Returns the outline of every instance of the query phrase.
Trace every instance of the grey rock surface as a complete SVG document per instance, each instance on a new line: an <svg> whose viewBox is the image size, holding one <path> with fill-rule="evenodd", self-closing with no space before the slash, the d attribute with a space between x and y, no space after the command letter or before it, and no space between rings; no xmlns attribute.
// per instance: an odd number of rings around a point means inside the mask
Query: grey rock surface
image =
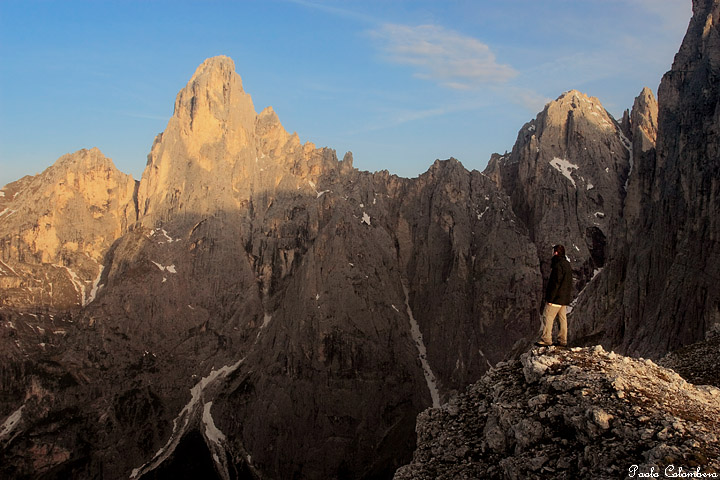
<svg viewBox="0 0 720 480"><path fill-rule="evenodd" d="M624 357L597 346L569 350L552 347L536 348L522 355L521 359L499 364L465 392L441 407L424 411L417 419L418 446L412 462L396 471L395 480L509 478L596 478L600 479L637 478L637 474L657 474L657 478L673 478L672 473L699 471L707 475L720 474L720 390L712 386L696 386L688 383L676 373L647 360Z"/></svg>
<svg viewBox="0 0 720 480"><path fill-rule="evenodd" d="M580 291L605 263L609 254L608 243L617 228L617 223L621 217L626 192L625 188L630 168L632 145L619 124L602 106L599 100L572 89L548 104L536 118L524 125L510 154L493 156L485 171L511 197L514 210L527 227L531 238L536 245L544 276L548 277L553 244L564 244L574 271L576 291Z"/></svg>
<svg viewBox="0 0 720 480"><path fill-rule="evenodd" d="M693 16L682 44L671 69L663 78L658 93L657 145L653 152L651 142L635 139L635 151L640 144L649 149L638 157L628 187L633 204L626 209L627 227L624 245L618 244L607 267L579 298L576 310L578 324L583 336L627 352L658 358L669 350L701 340L720 320L720 291L716 288L720 273L720 251L715 240L719 228L720 194L716 180L719 171L717 106L720 99L720 88L715 80L719 51L720 34L715 19L720 12L716 2L695 0L693 4ZM637 123L642 131L651 132L652 115L645 115ZM647 104L652 109L650 102L640 99L635 105Z"/></svg>

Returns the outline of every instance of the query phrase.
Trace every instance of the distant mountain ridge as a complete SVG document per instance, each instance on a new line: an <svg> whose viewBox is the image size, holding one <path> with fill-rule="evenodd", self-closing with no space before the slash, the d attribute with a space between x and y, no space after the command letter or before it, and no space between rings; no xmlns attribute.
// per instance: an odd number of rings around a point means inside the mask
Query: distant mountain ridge
<svg viewBox="0 0 720 480"><path fill-rule="evenodd" d="M0 473L11 478L156 478L211 475L220 478L388 478L412 457L416 414L453 397L499 361L524 352L536 336L550 246L564 241L575 272L578 297L571 319L571 340L653 357L698 340L720 320L712 280L719 265L715 248L717 200L715 110L715 4L697 1L688 35L661 87L658 104L646 88L619 123L596 100L576 91L566 92L522 128L510 155L494 155L484 173L466 170L456 159L438 161L415 179L355 170L350 152L339 161L334 150L316 147L285 131L271 107L258 114L229 57L206 59L178 95L167 129L156 137L140 182L120 172L96 148L64 156L40 175L24 178L0 188L0 382L4 387L0 403Z"/></svg>

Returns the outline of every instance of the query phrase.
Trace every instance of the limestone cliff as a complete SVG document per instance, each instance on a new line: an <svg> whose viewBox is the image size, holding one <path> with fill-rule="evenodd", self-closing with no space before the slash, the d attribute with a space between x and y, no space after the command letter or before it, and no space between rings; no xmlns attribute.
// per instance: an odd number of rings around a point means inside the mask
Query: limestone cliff
<svg viewBox="0 0 720 480"><path fill-rule="evenodd" d="M605 263L608 256L608 242L621 215L626 192L625 188L630 169L632 145L620 126L602 106L598 99L573 90L546 105L545 109L533 120L524 125L510 154L493 156L485 172L512 198L513 209L526 225L537 248L545 279L549 274L549 262L554 244L563 243L575 273L577 290L581 289Z"/></svg>
<svg viewBox="0 0 720 480"><path fill-rule="evenodd" d="M720 160L718 152L718 107L720 99L720 88L715 80L718 69L720 33L715 20L720 13L717 2L696 0L693 4L693 16L672 68L663 78L658 94L657 145L653 151L651 142L641 141L647 148L638 159L629 183L629 195L634 201L627 209L627 232L623 245L618 245L608 267L578 300L577 315L580 335L601 340L607 346L616 346L624 351L657 357L670 350L699 340L720 321L720 293L716 287L720 272L720 252L714 239L719 231L720 192L717 182ZM652 114L637 122L652 137Z"/></svg>
<svg viewBox="0 0 720 480"><path fill-rule="evenodd" d="M135 202L135 181L115 168L111 160L103 156L98 149L80 151L64 156L42 173L33 177L25 177L2 188L0 198L0 286L4 292L0 299L0 305L21 309L62 310L73 305L83 305L89 302L97 292L99 276L103 268L103 258L112 243L124 233L136 221Z"/></svg>

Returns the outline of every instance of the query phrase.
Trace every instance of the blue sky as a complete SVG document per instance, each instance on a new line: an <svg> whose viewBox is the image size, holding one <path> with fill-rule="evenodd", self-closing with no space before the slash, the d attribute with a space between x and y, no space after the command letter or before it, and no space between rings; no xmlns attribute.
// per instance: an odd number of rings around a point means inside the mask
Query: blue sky
<svg viewBox="0 0 720 480"><path fill-rule="evenodd" d="M66 153L96 146L122 170L139 180L155 135L163 131L172 113L175 97L204 59L221 54L231 57L258 112L271 104L288 132L297 132L301 140L336 149L339 157L352 150L357 169L387 171L412 178L427 170L435 159L458 158L468 169L484 169L491 153L511 150L519 129L543 108L544 103L573 88L598 98L613 116L619 117L645 85L656 91L662 76L670 67L691 17L691 0L415 0L118 1L65 1L0 0L0 187L25 175L39 173Z"/></svg>

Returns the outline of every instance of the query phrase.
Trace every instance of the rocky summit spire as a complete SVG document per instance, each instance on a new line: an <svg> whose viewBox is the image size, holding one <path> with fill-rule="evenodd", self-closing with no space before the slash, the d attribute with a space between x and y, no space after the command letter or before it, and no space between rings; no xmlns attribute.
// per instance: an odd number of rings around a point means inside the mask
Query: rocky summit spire
<svg viewBox="0 0 720 480"><path fill-rule="evenodd" d="M206 212L212 205L221 207L228 199L219 193L231 191L234 166L239 162L246 162L255 158L256 149L254 140L255 112L251 98L243 89L240 76L236 73L233 61L227 57L212 57L201 64L184 89L177 95L174 113L165 131L156 138L139 188L139 210L143 222L152 224L166 219L173 214Z"/></svg>
<svg viewBox="0 0 720 480"><path fill-rule="evenodd" d="M313 186L321 174L340 166L351 169L351 162L338 162L333 150L316 148L309 142L303 145L296 134L290 134L284 129L272 108L268 107L257 115L250 97L243 89L241 80L231 59L222 56L208 59L200 65L186 86L177 95L174 113L165 131L156 138L140 185L138 197L139 218L143 225L152 228L169 221L192 222L220 213L235 212L248 205L253 192L265 192L271 197L278 192L314 192Z"/></svg>
<svg viewBox="0 0 720 480"><path fill-rule="evenodd" d="M512 199L515 212L526 224L548 275L548 249L557 243L565 244L578 280L575 285L580 289L606 261L608 240L614 227L613 222L620 216L631 157L631 144L618 124L596 98L588 96L576 90L570 90L546 105L545 109L520 130L511 154L492 158L486 171Z"/></svg>

